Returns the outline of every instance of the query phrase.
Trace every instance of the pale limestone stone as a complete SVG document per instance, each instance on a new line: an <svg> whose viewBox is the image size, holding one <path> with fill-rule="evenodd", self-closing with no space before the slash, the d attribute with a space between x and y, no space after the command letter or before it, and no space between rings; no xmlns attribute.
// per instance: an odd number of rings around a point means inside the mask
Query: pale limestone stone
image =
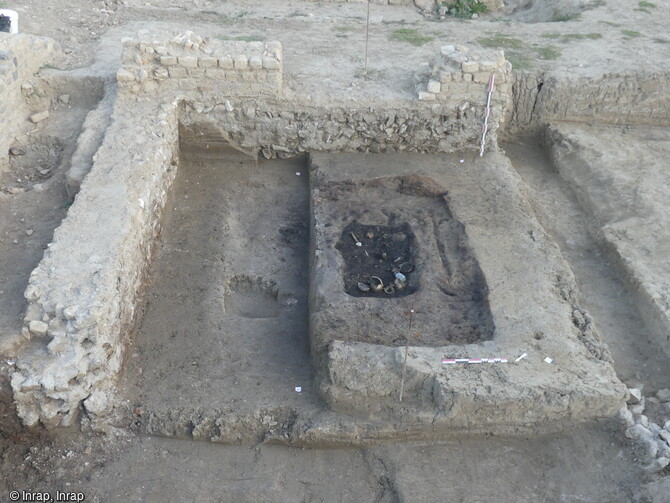
<svg viewBox="0 0 670 503"><path fill-rule="evenodd" d="M642 390L638 388L629 388L629 398L627 402L629 405L633 405L637 404L641 402L642 394Z"/></svg>
<svg viewBox="0 0 670 503"><path fill-rule="evenodd" d="M439 78L441 83L445 83L453 81L452 80L452 74L449 72L445 71L441 71L439 74Z"/></svg>
<svg viewBox="0 0 670 503"><path fill-rule="evenodd" d="M205 76L208 78L217 79L221 80L225 78L225 71L219 68L209 68L205 70Z"/></svg>
<svg viewBox="0 0 670 503"><path fill-rule="evenodd" d="M657 391L656 396L661 402L670 402L670 389L661 389Z"/></svg>
<svg viewBox="0 0 670 503"><path fill-rule="evenodd" d="M225 56L218 59L218 66L223 69L232 69L233 67L233 61L230 56Z"/></svg>
<svg viewBox="0 0 670 503"><path fill-rule="evenodd" d="M178 57L178 64L184 68L196 68L198 65L198 60L196 57L192 56L185 56L181 57Z"/></svg>
<svg viewBox="0 0 670 503"><path fill-rule="evenodd" d="M440 92L441 90L441 85L439 81L434 80L430 80L427 85L427 91L431 93L436 94Z"/></svg>
<svg viewBox="0 0 670 503"><path fill-rule="evenodd" d="M198 62L198 66L204 68L209 68L217 66L217 59L212 57L202 57L204 58L200 58Z"/></svg>
<svg viewBox="0 0 670 503"><path fill-rule="evenodd" d="M30 120L31 122L36 124L48 118L49 116L49 112L50 111L46 110L45 111L34 114L30 116Z"/></svg>
<svg viewBox="0 0 670 503"><path fill-rule="evenodd" d="M273 70L277 70L281 67L279 61L273 58L263 58L262 61L262 66L264 69Z"/></svg>
<svg viewBox="0 0 670 503"><path fill-rule="evenodd" d="M444 56L448 56L453 53L454 53L456 49L455 48L453 45L446 45L441 47L441 54Z"/></svg>
<svg viewBox="0 0 670 503"><path fill-rule="evenodd" d="M419 91L418 95L418 99L424 101L431 101L436 99L436 98L435 94L425 91Z"/></svg>
<svg viewBox="0 0 670 503"><path fill-rule="evenodd" d="M234 60L234 68L237 70L246 70L248 67L248 60L246 56L244 55L238 55Z"/></svg>
<svg viewBox="0 0 670 503"><path fill-rule="evenodd" d="M161 56L160 59L160 63L164 66L173 66L177 64L177 57L173 56Z"/></svg>
<svg viewBox="0 0 670 503"><path fill-rule="evenodd" d="M463 62L461 66L463 72L466 73L470 73L474 74L474 73L479 71L479 67L478 63L474 62Z"/></svg>
<svg viewBox="0 0 670 503"><path fill-rule="evenodd" d="M39 336L45 336L48 331L48 324L42 321L38 320L31 320L28 327L30 332L34 335Z"/></svg>
<svg viewBox="0 0 670 503"><path fill-rule="evenodd" d="M66 308L63 310L63 314L67 320L74 320L76 317L77 312L79 307L75 306L71 306Z"/></svg>
<svg viewBox="0 0 670 503"><path fill-rule="evenodd" d="M153 73L154 77L159 80L164 80L168 78L169 76L168 69L164 68L156 68Z"/></svg>
<svg viewBox="0 0 670 503"><path fill-rule="evenodd" d="M187 72L185 68L179 67L169 67L169 70L168 68L170 78L184 78L187 76Z"/></svg>
<svg viewBox="0 0 670 503"><path fill-rule="evenodd" d="M249 59L249 67L252 69L261 69L262 67L262 61L261 57L257 56L254 56Z"/></svg>

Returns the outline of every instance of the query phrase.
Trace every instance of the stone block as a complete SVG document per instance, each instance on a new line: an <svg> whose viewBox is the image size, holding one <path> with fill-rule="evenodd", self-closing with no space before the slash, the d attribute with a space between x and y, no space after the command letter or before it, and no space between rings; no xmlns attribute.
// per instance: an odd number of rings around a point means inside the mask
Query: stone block
<svg viewBox="0 0 670 503"><path fill-rule="evenodd" d="M249 67L252 69L261 69L262 67L262 60L260 56L254 56L249 59Z"/></svg>
<svg viewBox="0 0 670 503"><path fill-rule="evenodd" d="M180 89L185 90L194 90L198 88L198 79L194 78L186 78L179 81L179 85Z"/></svg>
<svg viewBox="0 0 670 503"><path fill-rule="evenodd" d="M428 84L427 85L427 91L431 93L436 94L440 92L441 90L441 84L439 81L433 80L429 80Z"/></svg>
<svg viewBox="0 0 670 503"><path fill-rule="evenodd" d="M446 45L441 47L441 54L444 56L448 56L456 51L456 50L455 46L451 45Z"/></svg>
<svg viewBox="0 0 670 503"><path fill-rule="evenodd" d="M159 62L164 66L173 66L177 64L177 57L173 56L161 56Z"/></svg>
<svg viewBox="0 0 670 503"><path fill-rule="evenodd" d="M442 84L453 81L452 80L452 73L447 71L440 71L439 74L439 79Z"/></svg>
<svg viewBox="0 0 670 503"><path fill-rule="evenodd" d="M48 331L48 324L42 321L36 320L32 320L29 324L28 328L30 332L34 335L39 336L45 336Z"/></svg>
<svg viewBox="0 0 670 503"><path fill-rule="evenodd" d="M473 75L469 73L462 73L459 80L463 82L472 82L473 80Z"/></svg>
<svg viewBox="0 0 670 503"><path fill-rule="evenodd" d="M192 69L188 69L187 72L189 77L198 78L203 78L205 73L205 69L199 68L194 68Z"/></svg>
<svg viewBox="0 0 670 503"><path fill-rule="evenodd" d="M482 83L486 84L489 82L490 74L485 72L479 72L474 74L473 75L473 81L477 83Z"/></svg>
<svg viewBox="0 0 670 503"><path fill-rule="evenodd" d="M153 72L154 78L158 80L164 80L168 78L169 76L168 69L164 68L155 68Z"/></svg>
<svg viewBox="0 0 670 503"><path fill-rule="evenodd" d="M280 68L280 64L278 60L273 58L262 58L262 66L264 69L271 70L279 70Z"/></svg>
<svg viewBox="0 0 670 503"><path fill-rule="evenodd" d="M241 78L240 73L233 71L228 71L226 72L225 73L225 78L227 81L234 82L239 81Z"/></svg>
<svg viewBox="0 0 670 503"><path fill-rule="evenodd" d="M217 59L212 57L203 57L198 60L198 66L202 68L207 68L216 67L217 65Z"/></svg>
<svg viewBox="0 0 670 503"><path fill-rule="evenodd" d="M248 67L248 60L246 56L244 55L239 55L237 56L236 56L233 63L236 70L246 70Z"/></svg>
<svg viewBox="0 0 670 503"><path fill-rule="evenodd" d="M164 46L158 46L155 48L155 52L161 56L164 56L168 54L168 49Z"/></svg>
<svg viewBox="0 0 670 503"><path fill-rule="evenodd" d="M467 62L463 62L461 66L463 72L466 73L474 73L479 71L479 64L475 62L469 61Z"/></svg>
<svg viewBox="0 0 670 503"><path fill-rule="evenodd" d="M213 79L221 80L225 79L225 71L219 68L207 68L205 71L205 77Z"/></svg>
<svg viewBox="0 0 670 503"><path fill-rule="evenodd" d="M242 72L241 74L241 78L243 81L247 81L247 82L256 80L256 74L251 72Z"/></svg>
<svg viewBox="0 0 670 503"><path fill-rule="evenodd" d="M30 116L30 121L35 124L36 124L48 118L49 116L49 112L50 111L47 110L34 114Z"/></svg>
<svg viewBox="0 0 670 503"><path fill-rule="evenodd" d="M436 95L432 93L425 91L419 91L418 95L418 99L422 101L429 101L436 100Z"/></svg>
<svg viewBox="0 0 670 503"><path fill-rule="evenodd" d="M485 72L492 72L496 70L498 65L494 62L490 61L482 61L479 63L480 71Z"/></svg>
<svg viewBox="0 0 670 503"><path fill-rule="evenodd" d="M233 69L234 65L233 66L233 61L230 56L225 56L218 59L218 66L223 69Z"/></svg>
<svg viewBox="0 0 670 503"><path fill-rule="evenodd" d="M185 68L179 67L169 67L168 69L170 78L183 78L187 77L187 72Z"/></svg>
<svg viewBox="0 0 670 503"><path fill-rule="evenodd" d="M184 56L182 57L178 57L178 62L181 67L186 68L197 68L198 64L198 60L196 57L192 56Z"/></svg>

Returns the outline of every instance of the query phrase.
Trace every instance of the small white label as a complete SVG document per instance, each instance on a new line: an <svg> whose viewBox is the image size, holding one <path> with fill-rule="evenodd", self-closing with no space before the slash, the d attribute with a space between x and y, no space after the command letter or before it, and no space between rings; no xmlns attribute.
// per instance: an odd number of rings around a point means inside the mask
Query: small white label
<svg viewBox="0 0 670 503"><path fill-rule="evenodd" d="M299 386L294 388L295 392L300 393L302 392L302 387Z"/></svg>

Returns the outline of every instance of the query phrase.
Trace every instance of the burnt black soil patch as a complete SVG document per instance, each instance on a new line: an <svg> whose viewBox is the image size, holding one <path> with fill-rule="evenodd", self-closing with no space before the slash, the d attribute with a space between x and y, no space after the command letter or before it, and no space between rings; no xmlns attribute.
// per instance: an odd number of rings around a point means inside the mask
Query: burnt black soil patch
<svg viewBox="0 0 670 503"><path fill-rule="evenodd" d="M345 227L336 248L340 251L345 261L344 276L345 292L351 296L360 297L394 298L406 296L415 292L419 287L418 273L415 269L404 274L406 281L403 288L397 288L396 276L402 264L413 263L412 251L415 237L408 223L387 226L375 225L362 225L355 221ZM369 286L373 276L380 278L386 291L382 290L378 292L372 290L365 292L358 288L359 283ZM362 245L357 247L357 242Z"/></svg>

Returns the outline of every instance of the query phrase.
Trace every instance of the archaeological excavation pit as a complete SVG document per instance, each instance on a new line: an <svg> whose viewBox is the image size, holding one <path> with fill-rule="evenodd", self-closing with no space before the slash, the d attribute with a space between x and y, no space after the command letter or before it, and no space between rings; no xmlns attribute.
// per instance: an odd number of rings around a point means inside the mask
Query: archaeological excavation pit
<svg viewBox="0 0 670 503"><path fill-rule="evenodd" d="M419 91L419 100L396 96L362 111L343 100L317 104L282 95L282 49L280 43L204 41L188 44L192 35L180 34L157 41L146 37L126 42L113 118L92 169L28 287L28 316L48 324L47 336L33 338L19 360L13 383L19 413L26 424L71 425L83 411L86 421L103 429L125 411L149 433L233 442L246 439L335 443L346 440L438 437L454 430L511 432L609 416L615 413L626 393L591 332L583 334L572 320L577 305L573 276L553 242L534 217L508 159L493 150L481 158L463 148L476 142L481 130L479 103L485 95L487 75L470 75L471 84L462 85L461 53L448 45L420 76L432 91ZM510 100L509 67L501 52L481 56L502 82L492 110L502 117ZM451 366L442 361L455 358L499 358L509 363ZM373 275L393 291L371 292ZM493 118L489 142L495 142ZM513 363L523 352L532 356Z"/></svg>

